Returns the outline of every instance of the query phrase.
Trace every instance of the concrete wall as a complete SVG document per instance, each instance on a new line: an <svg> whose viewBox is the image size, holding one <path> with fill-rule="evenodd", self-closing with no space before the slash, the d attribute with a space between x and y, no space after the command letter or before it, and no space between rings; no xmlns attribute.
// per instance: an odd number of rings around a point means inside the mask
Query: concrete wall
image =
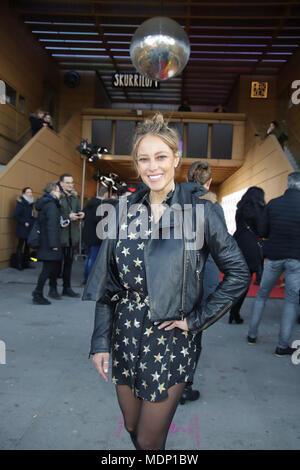
<svg viewBox="0 0 300 470"><path fill-rule="evenodd" d="M80 196L82 177L82 161L76 149L80 142L81 136L81 117L77 113L62 130L59 135L47 128L41 129L21 150L6 166L0 173L0 268L8 267L10 255L16 250L17 240L15 236L16 223L13 218L13 214L16 204L16 200L20 195L23 187L30 186L33 190L35 199L41 195L47 182L56 181L63 172L69 172L74 178L76 190ZM92 178L94 170L91 166L87 165L87 179L89 183L86 187L85 193L86 197L95 196L96 184Z"/></svg>

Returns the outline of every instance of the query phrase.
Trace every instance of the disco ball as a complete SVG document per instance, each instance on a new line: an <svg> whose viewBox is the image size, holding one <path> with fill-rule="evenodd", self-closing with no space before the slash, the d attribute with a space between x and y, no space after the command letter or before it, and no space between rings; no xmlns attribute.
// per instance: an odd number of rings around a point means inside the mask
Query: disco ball
<svg viewBox="0 0 300 470"><path fill-rule="evenodd" d="M165 80L176 76L183 70L188 61L190 53L190 46L188 37L183 28L175 21L167 17L154 17L142 23L133 36L130 47L130 54L132 62L137 71L151 79L160 80Z"/></svg>

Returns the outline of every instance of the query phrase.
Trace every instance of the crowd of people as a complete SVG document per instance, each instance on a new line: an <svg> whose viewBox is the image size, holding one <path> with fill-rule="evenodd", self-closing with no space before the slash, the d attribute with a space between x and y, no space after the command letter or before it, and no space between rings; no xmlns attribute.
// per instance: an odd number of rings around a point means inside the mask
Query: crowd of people
<svg viewBox="0 0 300 470"><path fill-rule="evenodd" d="M248 189L236 207L236 231L232 237L228 232L223 211L210 187L212 182L212 172L209 163L198 160L189 169L186 183L175 184L176 169L180 164L179 139L175 130L168 126L161 114L157 114L150 119L140 122L135 132L132 157L141 181L134 193L125 193L126 205L118 204L118 200L110 197L106 188L102 187L81 211L78 194L74 190L73 177L65 172L57 181L46 185L44 195L34 203L41 229L37 258L44 263L33 294L33 303L43 305L51 303L44 295L45 282L49 279L49 298L61 299L57 286L58 276L63 278L62 296L80 297L71 287L71 276L74 253L79 240L79 221L83 221L82 238L87 251L84 273L84 287L83 300L95 300L95 319L90 352L97 370L107 382L110 364L119 403L127 430L136 449L164 449L168 431L178 404L199 399L200 391L192 389L193 379L202 348L202 332L228 312L229 323L242 324L241 310L254 272L259 289L252 306L247 342L255 345L266 300L281 274L285 273L285 298L275 354L280 357L293 354L295 350L290 344L299 304L300 268L300 171L288 175L288 188L283 195L266 203L263 189L253 186ZM18 260L29 254L26 239L34 222L32 189L27 187L23 191L15 212L18 240ZM116 213L116 235L102 240L96 230L101 217L96 211L103 202L110 202ZM191 207L190 219L193 227L198 226L198 208L204 214L199 226L204 238L202 246L191 249L183 219L176 219L176 211L183 210L187 204ZM150 224L142 234L143 220ZM177 226L182 226L182 236L178 237Z"/></svg>

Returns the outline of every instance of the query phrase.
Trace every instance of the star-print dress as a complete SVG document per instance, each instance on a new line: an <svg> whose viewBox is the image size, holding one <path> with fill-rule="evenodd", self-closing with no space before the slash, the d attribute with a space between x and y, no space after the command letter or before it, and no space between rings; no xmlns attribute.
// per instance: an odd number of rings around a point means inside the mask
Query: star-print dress
<svg viewBox="0 0 300 470"><path fill-rule="evenodd" d="M137 397L154 402L164 400L168 395L168 388L178 383L187 382L192 383L197 360L197 352L195 334L177 328L167 331L160 329L151 321L147 293L146 275L144 263L144 249L148 240L139 237L127 230L127 238L119 237L116 247L116 261L118 266L120 279L124 287L126 294L119 302L116 308L112 344L112 382L117 385L128 385L133 391ZM143 204L140 211L136 211L135 215L128 213L126 222L122 225L123 230L133 226L138 227L140 222L139 213L146 211L150 221L152 220L150 205ZM151 234L150 229L146 235L150 238Z"/></svg>

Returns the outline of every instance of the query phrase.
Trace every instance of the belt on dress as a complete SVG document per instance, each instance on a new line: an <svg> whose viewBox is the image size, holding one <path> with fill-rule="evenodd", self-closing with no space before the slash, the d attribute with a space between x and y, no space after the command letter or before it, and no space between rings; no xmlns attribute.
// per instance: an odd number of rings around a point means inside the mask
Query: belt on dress
<svg viewBox="0 0 300 470"><path fill-rule="evenodd" d="M111 299L112 302L117 302L123 299L130 299L134 301L139 304L142 303L148 306L149 306L149 297L142 293L133 290L127 289L125 289L113 295Z"/></svg>

